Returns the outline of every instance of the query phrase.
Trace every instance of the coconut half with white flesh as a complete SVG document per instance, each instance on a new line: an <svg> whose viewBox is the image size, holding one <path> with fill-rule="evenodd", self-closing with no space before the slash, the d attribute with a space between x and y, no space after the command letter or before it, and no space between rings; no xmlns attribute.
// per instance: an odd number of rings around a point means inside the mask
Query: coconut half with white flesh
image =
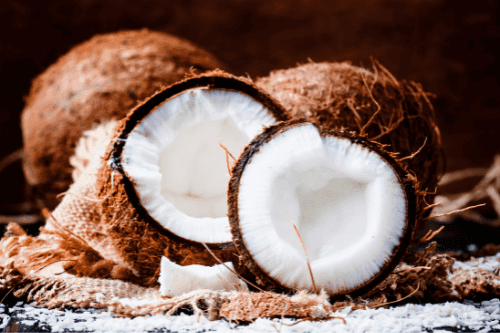
<svg viewBox="0 0 500 333"><path fill-rule="evenodd" d="M226 153L221 144L235 157L264 128L287 119L286 111L263 91L255 87L250 80L234 77L219 70L180 81L156 94L130 112L118 129L98 178L101 219L116 248L141 275L150 277L159 272L160 260L163 255L179 265L203 264L208 266L228 261L237 261L227 216L227 186L229 179ZM204 243L210 248L212 253L205 248Z"/></svg>
<svg viewBox="0 0 500 333"><path fill-rule="evenodd" d="M314 290L313 284L307 261L309 261L317 290L323 289L332 296L343 294L362 294L385 278L396 265L408 246L415 223L416 199L414 179L379 145L347 132L323 129L303 120L295 120L270 127L256 138L247 146L233 169L229 187L229 217L235 244L245 263L260 284L268 288L291 290Z"/></svg>

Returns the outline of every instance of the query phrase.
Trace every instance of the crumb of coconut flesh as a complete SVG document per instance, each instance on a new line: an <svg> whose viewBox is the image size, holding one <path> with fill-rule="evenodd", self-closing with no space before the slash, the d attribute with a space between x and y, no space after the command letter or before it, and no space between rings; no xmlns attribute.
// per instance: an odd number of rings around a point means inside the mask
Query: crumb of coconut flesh
<svg viewBox="0 0 500 333"><path fill-rule="evenodd" d="M240 332L276 332L277 328L281 332L357 332L361 331L376 332L419 332L431 329L435 330L445 327L450 327L485 332L500 329L500 299L494 299L475 304L471 303L465 304L454 302L421 305L417 304L409 304L387 308L360 310L353 311L349 308L337 312L331 315L346 319L346 324L340 319L333 319L321 322L299 321L292 319L267 319L261 318L246 326L239 326L224 320L210 321L202 315L196 322L196 316L183 314L167 317L161 314L132 318L116 318L110 313L92 309L81 309L74 311L60 311L34 307L34 304L19 304L9 311L16 311L16 321L26 326L31 326L38 322L40 328L49 328L53 331L61 331L68 329L75 331L85 330L93 332L144 332L156 329L165 329L175 332L197 332L202 331L233 332L235 328ZM3 318L2 326L10 320Z"/></svg>
<svg viewBox="0 0 500 333"><path fill-rule="evenodd" d="M215 265L211 267L199 265L191 265L183 266L176 264L165 257L161 258L161 269L159 278L161 295L171 297L179 296L193 290L203 289L212 290L248 290L247 285L234 274L233 264L230 261L223 264Z"/></svg>

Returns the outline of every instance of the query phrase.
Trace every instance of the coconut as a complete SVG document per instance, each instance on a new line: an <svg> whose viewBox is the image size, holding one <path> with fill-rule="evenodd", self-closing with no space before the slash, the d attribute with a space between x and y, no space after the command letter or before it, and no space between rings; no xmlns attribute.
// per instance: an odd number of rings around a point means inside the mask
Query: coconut
<svg viewBox="0 0 500 333"><path fill-rule="evenodd" d="M417 192L414 177L381 145L349 132L320 128L315 124L299 119L278 124L267 129L246 147L233 169L228 191L229 219L234 242L241 257L260 285L268 289L296 291L301 290L315 291L324 290L330 295L334 296L342 294L361 295L383 280L392 271L409 246L416 219Z"/></svg>
<svg viewBox="0 0 500 333"><path fill-rule="evenodd" d="M240 151L258 134L266 127L289 118L284 108L245 78L238 78L221 71L214 71L181 81L159 92L134 109L122 120L117 129L97 178L99 221L113 246L128 263L143 276L151 277L158 273L162 255L178 265L202 265L209 266L225 262L238 262L232 241L227 214L228 154L239 156Z"/></svg>
<svg viewBox="0 0 500 333"><path fill-rule="evenodd" d="M137 104L163 87L182 79L192 68L202 71L225 67L214 56L185 40L165 33L151 31L144 29L98 35L72 49L34 79L21 116L21 123L25 155L24 171L28 183L34 187L47 207L53 209L59 201L55 196L68 189L72 180L69 159L74 153L75 146L84 131L90 130L95 123L111 119L121 119Z"/></svg>
<svg viewBox="0 0 500 333"><path fill-rule="evenodd" d="M272 71L269 76L257 79L256 84L268 92L286 107L294 118L304 118L325 128L340 130L354 131L370 140L386 145L385 149L390 152L397 153L403 167L416 176L420 190L429 193L419 205L419 211L427 214L431 210L425 208L428 203L432 203L438 180L444 170L444 160L439 129L436 124L434 111L427 94L423 90L420 84L409 81L399 81L382 65L375 61L371 70L355 66L348 62L336 63L309 63L285 70Z"/></svg>

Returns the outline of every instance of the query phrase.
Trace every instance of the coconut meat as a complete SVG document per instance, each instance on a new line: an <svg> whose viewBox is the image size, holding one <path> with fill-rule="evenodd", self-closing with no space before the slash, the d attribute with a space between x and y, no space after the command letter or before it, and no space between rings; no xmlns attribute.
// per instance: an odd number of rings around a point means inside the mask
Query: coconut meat
<svg viewBox="0 0 500 333"><path fill-rule="evenodd" d="M232 271L234 271L233 264L230 262L210 267L201 265L195 265L181 266L176 264L165 257L162 256L159 280L160 286L160 292L162 296L174 297L196 290L204 289L205 290L225 291L236 290L248 290L247 285L235 275Z"/></svg>
<svg viewBox="0 0 500 333"><path fill-rule="evenodd" d="M329 136L321 137L315 126L308 124L286 130L264 145L246 166L240 180L238 203L239 224L245 245L257 264L273 278L288 288L313 290L303 247L292 223L296 225L306 247L316 285L332 294L352 290L368 281L379 271L398 245L406 223L406 199L398 177L390 165L376 153L358 144L352 143L349 139Z"/></svg>
<svg viewBox="0 0 500 333"><path fill-rule="evenodd" d="M133 183L142 205L154 219L167 229L179 236L190 240L209 243L231 242L231 237L227 215L227 186L229 178L226 160L226 152L220 147L219 142L227 148L236 159L251 139L262 131L263 127L273 125L276 121L270 111L248 95L233 90L199 88L186 91L167 100L160 105L141 121L128 136L122 155L122 166Z"/></svg>

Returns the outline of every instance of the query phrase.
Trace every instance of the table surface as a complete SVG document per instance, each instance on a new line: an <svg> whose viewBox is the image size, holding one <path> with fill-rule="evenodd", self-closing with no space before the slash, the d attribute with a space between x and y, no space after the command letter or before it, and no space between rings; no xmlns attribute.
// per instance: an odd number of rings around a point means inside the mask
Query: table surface
<svg viewBox="0 0 500 333"><path fill-rule="evenodd" d="M386 309L374 309L353 311L345 310L337 314L345 318L346 324L337 318L324 322L302 322L294 326L288 326L296 321L289 319L260 319L249 325L242 326L222 320L210 322L205 318L201 318L199 323L196 323L195 316L184 313L168 318L161 315L133 318L113 318L109 313L100 313L94 309L65 309L61 311L36 308L29 304L18 302L12 306L3 306L0 315L2 332L107 332L111 331L124 332L208 332L212 331L223 332L232 332L236 330L244 332L399 332L500 332L500 300L495 299L476 303L471 301L420 305L411 303Z"/></svg>

